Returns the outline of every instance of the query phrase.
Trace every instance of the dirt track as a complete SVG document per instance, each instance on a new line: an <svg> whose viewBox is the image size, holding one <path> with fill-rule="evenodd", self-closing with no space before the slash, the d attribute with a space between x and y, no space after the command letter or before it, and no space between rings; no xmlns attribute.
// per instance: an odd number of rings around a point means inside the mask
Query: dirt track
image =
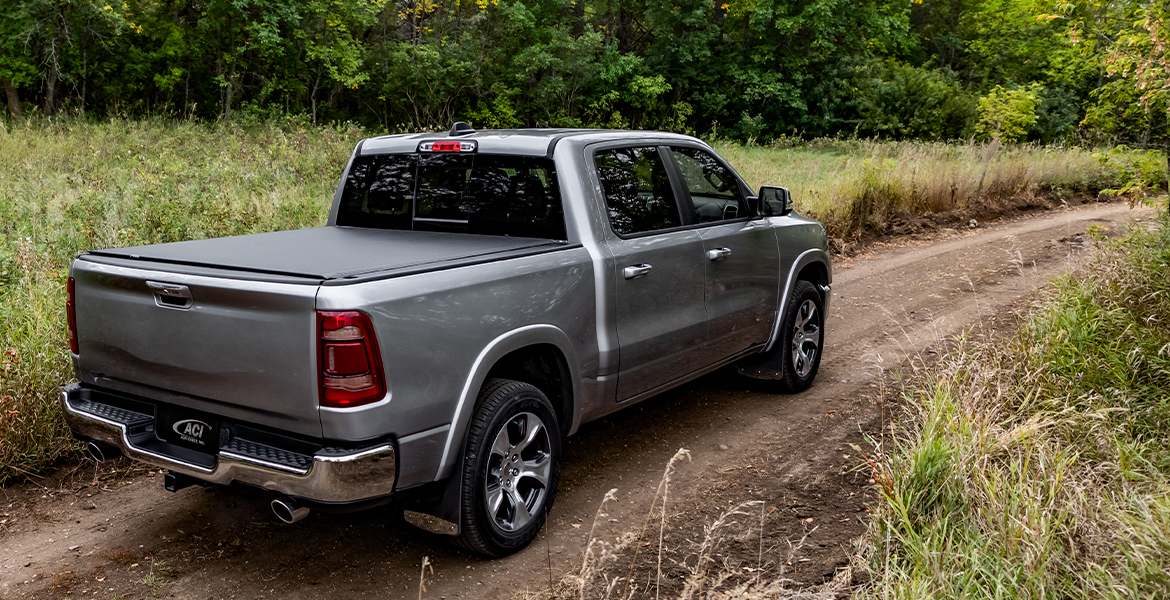
<svg viewBox="0 0 1170 600"><path fill-rule="evenodd" d="M261 497L222 488L189 488L174 495L163 490L161 473L121 462L99 468L88 466L45 480L0 490L0 598L230 598L417 597L420 561L428 555L434 566L424 598L500 598L549 586L549 580L580 566L582 549L596 510L607 489L619 489L598 529L607 538L640 527L668 459L680 448L690 449L694 461L680 463L671 488L667 541L681 561L702 537L702 528L729 506L748 500L764 500L762 536L757 516L750 538L728 540L724 554L734 569L759 567L756 546L762 542L764 579L780 574L806 584L820 583L848 561L854 539L864 531L867 481L852 445L882 430L882 407L874 401L880 374L950 334L975 325L985 330L1009 323L1021 300L1090 244L1082 234L1093 223L1117 233L1134 217L1150 218L1150 210L1130 211L1124 204L1099 204L1024 216L871 249L867 255L836 263L824 364L812 390L790 397L720 372L586 426L566 444L561 489L545 532L524 552L495 562L470 558L402 522L395 510L383 509L348 515L315 514L293 526L278 525ZM680 585L683 567L667 562L663 572L663 598ZM810 532L803 546L792 556L790 548Z"/></svg>

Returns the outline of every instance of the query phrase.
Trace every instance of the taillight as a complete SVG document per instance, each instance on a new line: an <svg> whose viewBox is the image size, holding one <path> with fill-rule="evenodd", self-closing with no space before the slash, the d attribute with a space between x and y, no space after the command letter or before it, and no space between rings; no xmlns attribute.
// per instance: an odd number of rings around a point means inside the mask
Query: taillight
<svg viewBox="0 0 1170 600"><path fill-rule="evenodd" d="M358 311L318 311L319 353L321 390L320 397L320 406L335 407L351 407L375 402L383 398L386 390L377 341L369 317Z"/></svg>
<svg viewBox="0 0 1170 600"><path fill-rule="evenodd" d="M67 299L66 303L67 321L70 338L70 349L73 354L78 354L79 350L77 333L76 329L75 288L75 283L74 278L70 277L67 281Z"/></svg>

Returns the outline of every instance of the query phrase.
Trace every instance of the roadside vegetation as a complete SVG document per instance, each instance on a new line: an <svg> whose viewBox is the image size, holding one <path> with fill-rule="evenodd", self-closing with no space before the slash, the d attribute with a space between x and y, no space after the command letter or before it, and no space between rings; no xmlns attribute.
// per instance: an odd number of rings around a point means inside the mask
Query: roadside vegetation
<svg viewBox="0 0 1170 600"><path fill-rule="evenodd" d="M74 458L74 448L56 407L60 386L71 379L64 311L64 289L70 257L87 250L323 225L340 172L357 139L374 133L355 126L315 127L290 122L259 124L174 122L167 120L108 121L25 119L0 123L0 357L0 483L41 470L63 458ZM862 233L892 231L892 221L979 207L991 212L1020 203L1042 205L1095 197L1103 188L1138 195L1165 184L1160 154L1120 147L1104 151L973 142L963 144L821 140L804 143L786 139L767 145L742 145L715 140L715 144L752 185L779 184L793 188L798 210L823 221L839 247L846 247Z"/></svg>
<svg viewBox="0 0 1170 600"><path fill-rule="evenodd" d="M1170 596L1170 428L1170 218L1163 214L1160 224L1103 246L1082 270L1060 279L1033 307L1014 336L991 340L959 339L952 351L935 364L923 365L904 394L905 417L874 466L880 497L865 549L873 584L857 594L861 598L1149 598Z"/></svg>

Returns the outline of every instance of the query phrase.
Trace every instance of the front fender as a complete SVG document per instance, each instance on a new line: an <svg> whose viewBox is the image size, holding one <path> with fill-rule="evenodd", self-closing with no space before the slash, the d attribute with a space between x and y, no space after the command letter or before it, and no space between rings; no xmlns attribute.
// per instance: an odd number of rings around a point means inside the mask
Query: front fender
<svg viewBox="0 0 1170 600"><path fill-rule="evenodd" d="M786 276L780 296L777 313L770 338L764 352L770 351L779 338L780 329L792 290L797 280L797 275L808 265L819 262L823 264L828 275L827 283L831 283L832 277L831 259L825 250L818 248L813 248L803 252L794 260ZM823 302L823 309L827 318L830 298L830 294L826 293Z"/></svg>

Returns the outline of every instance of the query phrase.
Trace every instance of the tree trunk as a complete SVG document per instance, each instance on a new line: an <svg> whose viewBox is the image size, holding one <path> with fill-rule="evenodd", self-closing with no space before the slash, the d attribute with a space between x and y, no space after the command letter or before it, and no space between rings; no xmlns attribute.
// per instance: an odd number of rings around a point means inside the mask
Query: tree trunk
<svg viewBox="0 0 1170 600"><path fill-rule="evenodd" d="M2 83L6 93L8 108L11 116L15 119L21 117L21 107L17 89L12 85L10 79L3 79Z"/></svg>
<svg viewBox="0 0 1170 600"><path fill-rule="evenodd" d="M44 112L47 115L52 115L55 111L55 103L56 87L58 76L55 67L51 66L50 67L46 83L46 94Z"/></svg>
<svg viewBox="0 0 1170 600"><path fill-rule="evenodd" d="M619 52L626 53L633 50L633 13L623 7L619 9L618 20L618 28L617 35Z"/></svg>

